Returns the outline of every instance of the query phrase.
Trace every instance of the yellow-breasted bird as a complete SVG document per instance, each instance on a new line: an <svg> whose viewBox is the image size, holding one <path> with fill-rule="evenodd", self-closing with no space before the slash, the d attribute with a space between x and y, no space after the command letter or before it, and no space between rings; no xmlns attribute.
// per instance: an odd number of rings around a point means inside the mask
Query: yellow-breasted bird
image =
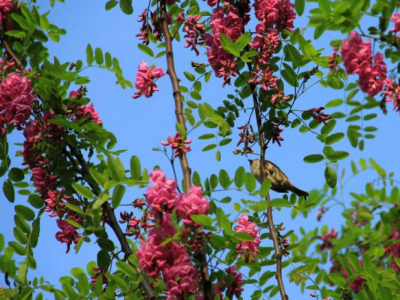
<svg viewBox="0 0 400 300"><path fill-rule="evenodd" d="M282 193L286 193L289 191L293 192L300 197L302 196L307 198L309 194L307 192L300 189L293 185L283 171L276 165L270 161L265 160L264 168L265 172L265 176L271 181L271 189L276 192ZM251 170L258 182L262 183L262 177L260 173L260 160L251 160L249 159Z"/></svg>

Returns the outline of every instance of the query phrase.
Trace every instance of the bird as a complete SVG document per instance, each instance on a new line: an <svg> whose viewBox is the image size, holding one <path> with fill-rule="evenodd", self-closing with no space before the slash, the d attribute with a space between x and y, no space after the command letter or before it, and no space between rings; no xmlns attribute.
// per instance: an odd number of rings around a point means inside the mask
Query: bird
<svg viewBox="0 0 400 300"><path fill-rule="evenodd" d="M265 160L264 171L265 169L265 175L271 182L271 189L276 192L282 193L286 193L289 191L294 192L297 196L306 198L310 195L307 192L300 189L293 185L283 171L276 165L270 161ZM260 173L260 160L251 160L249 159L251 170L257 181L262 184L262 177Z"/></svg>

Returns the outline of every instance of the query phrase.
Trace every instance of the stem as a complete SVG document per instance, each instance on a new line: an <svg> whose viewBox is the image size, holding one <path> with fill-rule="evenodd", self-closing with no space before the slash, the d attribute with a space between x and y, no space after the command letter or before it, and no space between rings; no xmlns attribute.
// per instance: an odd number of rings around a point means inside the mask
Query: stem
<svg viewBox="0 0 400 300"><path fill-rule="evenodd" d="M175 113L177 121L180 124L186 129L186 125L183 110L183 104L182 97L179 85L179 80L176 73L175 68L172 44L172 39L169 30L167 20L167 15L166 0L161 0L161 16L160 21L165 43L167 64L168 68L167 72L170 78L173 90L173 95L175 103ZM202 276L203 294L204 300L212 300L211 285L209 274L206 253L207 255L207 247L205 244L195 256L200 263ZM191 171L186 154L187 153L182 153L179 157L184 179L184 190L188 193L191 185Z"/></svg>
<svg viewBox="0 0 400 300"><path fill-rule="evenodd" d="M278 284L280 293L282 300L288 300L283 281L282 274L282 255L280 251L279 244L279 240L276 233L273 220L273 214L272 207L269 206L267 209L267 219L268 225L270 232L270 237L273 241L274 248L276 259L276 266L277 268L276 277ZM253 100L254 108L254 112L255 112L258 130L260 146L261 150L260 155L260 173L262 177L261 183L265 177L266 178L265 170L263 167L265 163L265 152L266 148L263 134L262 125L262 118L258 102L258 98L257 91L254 85L251 85ZM251 77L253 76L253 72L251 64L247 62L247 64ZM266 197L266 201L270 204L270 197L268 192Z"/></svg>
<svg viewBox="0 0 400 300"><path fill-rule="evenodd" d="M113 209L107 201L102 206L103 210L107 216L107 224L111 227L115 234L121 246L121 250L125 253L125 258L128 258L133 253L129 245L125 235L121 229L116 218L115 214ZM151 286L142 270L136 266L133 266L138 274L141 278L140 286L144 291L148 299L155 300L156 298L155 294ZM78 161L81 166L82 170L81 171L83 176L89 176L89 168L81 152L74 147L69 145L71 151ZM100 193L100 189L98 185L89 183L90 187L92 188L93 192L98 197Z"/></svg>
<svg viewBox="0 0 400 300"><path fill-rule="evenodd" d="M24 68L21 62L18 58L14 53L8 44L4 39L3 42L3 43L5 47L8 54L14 59L17 64L19 68L24 69Z"/></svg>

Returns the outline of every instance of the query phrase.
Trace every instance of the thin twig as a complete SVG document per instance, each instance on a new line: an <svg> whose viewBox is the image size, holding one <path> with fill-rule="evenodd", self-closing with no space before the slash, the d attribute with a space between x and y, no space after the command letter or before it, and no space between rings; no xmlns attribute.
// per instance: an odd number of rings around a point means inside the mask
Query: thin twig
<svg viewBox="0 0 400 300"><path fill-rule="evenodd" d="M175 114L178 123L186 129L186 125L183 110L183 105L182 96L179 85L179 80L176 73L172 45L172 39L168 28L167 17L166 0L161 0L161 16L160 21L165 43L167 64L168 68L168 74L170 78L173 90L173 95L175 103ZM203 294L204 300L212 300L211 282L210 280L206 255L207 247L205 244L202 249L199 250L195 257L200 262L202 273L202 278ZM191 185L191 171L186 154L187 153L183 153L179 156L184 178L184 190L188 193Z"/></svg>
<svg viewBox="0 0 400 300"><path fill-rule="evenodd" d="M279 247L280 243L275 230L273 219L273 214L272 207L269 206L267 209L267 219L268 225L270 232L270 236L273 242L275 252L277 269L276 276L282 300L288 300L283 281L282 274L282 255ZM252 92L254 108L254 112L255 112L258 130L260 146L261 150L260 155L260 173L262 176L262 180L266 177L264 165L265 163L265 152L266 148L263 134L262 123L262 119L259 106L258 101L257 91L254 85L251 86ZM247 64L251 78L253 73L252 67L250 63ZM269 204L270 200L269 192L266 197L266 200Z"/></svg>

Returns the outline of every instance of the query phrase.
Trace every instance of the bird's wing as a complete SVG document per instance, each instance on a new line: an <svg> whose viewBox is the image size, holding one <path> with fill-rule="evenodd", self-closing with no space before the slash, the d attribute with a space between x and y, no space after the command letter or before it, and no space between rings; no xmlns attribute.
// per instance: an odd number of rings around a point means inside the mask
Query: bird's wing
<svg viewBox="0 0 400 300"><path fill-rule="evenodd" d="M266 167L269 173L279 182L288 181L288 178L282 170L276 165L270 161L266 161Z"/></svg>

